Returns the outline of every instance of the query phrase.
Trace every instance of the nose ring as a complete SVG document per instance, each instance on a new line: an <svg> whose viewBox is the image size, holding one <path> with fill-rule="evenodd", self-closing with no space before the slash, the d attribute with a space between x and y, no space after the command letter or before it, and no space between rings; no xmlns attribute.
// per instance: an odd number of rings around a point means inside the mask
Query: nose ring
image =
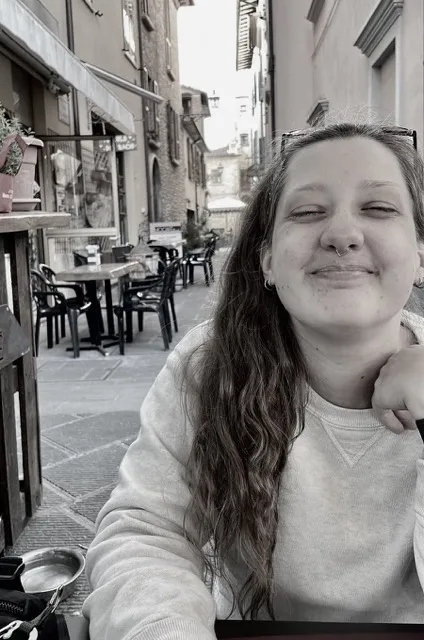
<svg viewBox="0 0 424 640"><path fill-rule="evenodd" d="M341 257L345 255L349 252L349 248L347 248L345 252L341 254L340 254L338 250L336 248L336 252L339 257Z"/></svg>

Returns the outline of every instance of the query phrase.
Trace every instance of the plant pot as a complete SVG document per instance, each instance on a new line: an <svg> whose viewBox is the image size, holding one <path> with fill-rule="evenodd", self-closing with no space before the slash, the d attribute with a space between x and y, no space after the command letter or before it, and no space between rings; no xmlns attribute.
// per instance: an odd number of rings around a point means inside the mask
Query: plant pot
<svg viewBox="0 0 424 640"><path fill-rule="evenodd" d="M23 161L20 169L14 179L14 198L20 201L28 201L28 210L31 210L32 206L34 189L35 169L37 162L37 158L38 148L44 146L42 141L34 137L23 137L23 139L28 146L25 151Z"/></svg>
<svg viewBox="0 0 424 640"><path fill-rule="evenodd" d="M10 213L12 210L13 199L14 189L14 177L8 174L0 173L0 214L5 213Z"/></svg>

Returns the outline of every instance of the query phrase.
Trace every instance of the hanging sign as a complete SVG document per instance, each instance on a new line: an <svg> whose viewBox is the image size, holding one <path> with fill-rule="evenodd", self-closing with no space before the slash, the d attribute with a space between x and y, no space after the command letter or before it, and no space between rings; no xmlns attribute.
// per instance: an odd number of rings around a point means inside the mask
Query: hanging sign
<svg viewBox="0 0 424 640"><path fill-rule="evenodd" d="M136 135L117 135L115 137L116 151L120 152L125 151L137 150L137 140Z"/></svg>

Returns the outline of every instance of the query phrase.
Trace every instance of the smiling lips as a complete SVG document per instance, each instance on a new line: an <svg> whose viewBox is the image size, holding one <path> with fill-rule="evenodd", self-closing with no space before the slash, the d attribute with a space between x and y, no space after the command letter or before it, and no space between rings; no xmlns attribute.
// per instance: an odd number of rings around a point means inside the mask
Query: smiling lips
<svg viewBox="0 0 424 640"><path fill-rule="evenodd" d="M330 265L326 265L322 267L311 272L312 275L318 274L333 273L339 274L344 273L348 274L351 273L363 273L374 274L375 271L363 265L355 264L343 264L345 265L337 264L332 264Z"/></svg>

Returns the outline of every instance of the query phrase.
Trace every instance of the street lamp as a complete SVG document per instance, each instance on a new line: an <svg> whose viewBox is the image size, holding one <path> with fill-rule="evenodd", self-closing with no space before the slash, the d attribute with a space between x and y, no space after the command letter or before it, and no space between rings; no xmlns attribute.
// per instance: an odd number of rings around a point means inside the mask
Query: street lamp
<svg viewBox="0 0 424 640"><path fill-rule="evenodd" d="M216 95L216 93L214 89L212 95L213 96L208 97L211 108L215 109L219 107L219 105L220 97Z"/></svg>

